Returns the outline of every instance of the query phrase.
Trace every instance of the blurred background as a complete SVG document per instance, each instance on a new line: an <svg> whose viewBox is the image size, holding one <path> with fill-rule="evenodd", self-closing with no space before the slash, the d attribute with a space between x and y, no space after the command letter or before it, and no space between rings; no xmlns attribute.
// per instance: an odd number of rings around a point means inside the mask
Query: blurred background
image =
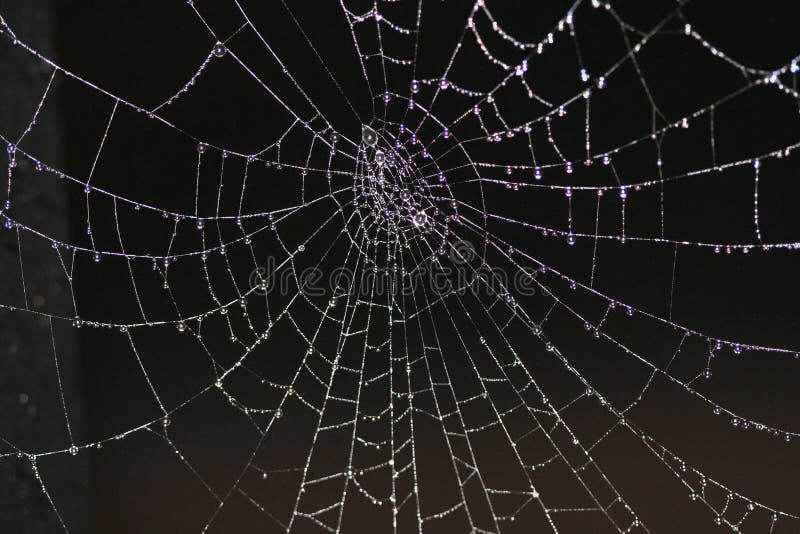
<svg viewBox="0 0 800 534"><path fill-rule="evenodd" d="M302 128L254 163L221 153L218 146L249 155L273 143L295 121L258 80L306 118L314 114L298 86L341 135L358 142L364 122L379 127L404 121L408 102L398 97L383 105L381 72L367 60L367 84L342 7L334 2L239 2L268 47L249 29L235 1L0 1L0 14L7 25L0 40L0 135L18 140L50 85L38 118L16 156L8 215L46 238L12 227L0 233L0 523L7 532L170 532L268 532L286 530L318 416L294 397L274 416L287 391L263 383L289 384L313 335L317 351L330 357L337 351L338 325L321 321L330 293L304 299L282 320L277 315L293 296L269 293L188 326L194 335L178 332L175 321L238 299L252 284L252 270L305 244L294 270L319 265L323 273L354 264L333 201L313 203L266 232L264 218L244 221L253 243L163 264L52 248L51 239L91 249L160 256L210 249L244 235L231 216L212 229L216 214L259 213L291 207L351 185L354 163L309 140ZM767 507L798 515L799 440L733 424L728 414L714 415L714 404L769 427L799 433L797 375L800 363L792 353L712 349L715 339L800 351L798 253L787 249L733 251L632 240L568 240L482 217L487 212L563 230L568 210L563 190L511 188L473 183L456 156L433 153L454 170L445 173L457 199L481 208L464 213L481 231L458 230L488 263L510 272L543 264L627 305L709 336L692 336L637 312L632 318L593 293L570 290L568 281L551 271L538 277L564 305L539 292L518 302L595 392L564 414L602 472L652 532L715 532L715 513L694 501L674 470L699 486L699 478L616 423L599 399L624 407L646 392L628 416L635 426L713 480ZM577 40L558 35L552 49L529 63L534 91L561 104L582 90L576 49L591 73L605 72L647 31L672 16L638 56L609 77L607 89L591 99L592 152L603 153L687 116L691 127L664 135L657 154L654 143L642 142L613 160L622 185L652 179L660 157L666 177L748 159L797 143L800 133L797 98L766 83L718 103L758 77L721 59L683 34L686 23L736 62L767 71L786 65L800 52L796 2L615 2L630 31L587 2L576 11ZM475 372L493 368L482 347L487 343L502 362L514 358L491 321L510 321L503 333L553 404L563 407L585 389L530 331L530 323L494 307L495 297L484 294L421 314L422 322L387 328L387 310L378 310L371 326L364 309L354 311L352 324L368 330L346 357L357 367L363 347L388 339L415 364L406 389L423 390L430 377L450 381L464 397L476 387ZM665 236L694 243L757 243L753 218L753 166L741 165L670 182L664 189ZM795 154L763 160L759 181L759 219L765 243L797 242L798 162ZM465 28L471 4L423 0L415 79L439 80ZM457 503L443 423L420 415L414 432L423 508L431 513ZM510 1L488 3L503 28L521 40L536 41L555 27L571 3ZM576 192L570 203L574 233L620 235L621 200ZM473 452L488 483L520 485L506 436L496 427L475 437ZM613 184L606 168L579 166L567 177L542 128L533 131L544 184ZM626 236L659 236L660 190L632 191L625 206ZM465 47L447 78L485 91L504 76L476 47ZM390 507L376 507L351 487L341 525L344 532L376 532L390 525ZM488 178L506 180L505 165L531 165L526 145L468 144L471 158L498 165L475 171ZM541 495L569 505L585 498L574 477L573 467L555 462L533 475ZM553 133L567 158L579 163L585 155L582 104L577 103ZM352 438L344 431L321 443L313 463L319 474L347 469ZM650 367L606 339L596 340L566 305L634 352L686 383L713 403L659 375L649 383ZM747 532L795 532L798 523L759 506L741 526ZM562 513L556 522L562 532L602 532L615 530L599 513ZM730 522L746 513L746 502L709 483L708 499ZM417 2L378 2L378 8L406 28L415 26ZM536 532L548 528L541 511L529 506L503 531ZM391 371L406 380L405 363L370 348L370 375ZM213 383L265 331L271 336L245 359L249 371L233 374L222 390ZM430 110L447 123L471 107L468 99L451 94ZM509 96L505 116L517 125L545 113ZM557 445L534 441L525 452L544 462L555 447L569 447L569 436L553 431ZM305 510L321 509L342 494L340 486L302 497ZM400 68L390 71L389 91L409 97L412 74ZM323 401L314 378L303 374L293 387L317 407ZM383 44L387 57L413 54L406 37L389 33ZM537 259L534 263L483 244L483 231ZM468 529L462 513L425 526L434 533ZM209 224L202 232L161 212L207 214ZM8 27L25 44L92 85L65 75L13 42ZM391 396L384 390L363 400L363 413L380 413ZM209 60L194 84L170 105L158 108ZM464 408L478 426L491 420L485 405ZM169 125L117 103L112 95L159 114ZM401 251L406 267L423 262L431 251ZM215 59L210 29L226 39L227 54ZM412 506L400 516L400 532L417 530ZM126 329L88 324L94 321L113 325L167 321L164 325ZM378 45L367 29L356 35L368 55ZM344 172L329 178L299 168L328 166ZM452 133L462 139L483 136L471 123ZM422 309L422 293L399 300L411 310ZM334 382L333 393L354 393L356 382ZM433 396L420 393L417 409L434 411ZM481 29L491 50L505 51L487 27ZM371 2L344 2L355 14L370 10ZM499 406L515 394L510 389L491 393ZM629 525L631 513L611 508L620 525ZM93 186L118 196L83 192L88 175ZM714 104L713 121L691 113ZM486 510L475 512L475 521L492 529ZM319 529L309 521L295 525L301 533ZM532 173L514 171L513 179L532 182ZM198 159L197 139L211 146ZM412 402L396 399L398 413ZM781 79L795 89L794 74ZM431 102L428 88L417 101ZM435 337L439 351L425 349Z"/></svg>

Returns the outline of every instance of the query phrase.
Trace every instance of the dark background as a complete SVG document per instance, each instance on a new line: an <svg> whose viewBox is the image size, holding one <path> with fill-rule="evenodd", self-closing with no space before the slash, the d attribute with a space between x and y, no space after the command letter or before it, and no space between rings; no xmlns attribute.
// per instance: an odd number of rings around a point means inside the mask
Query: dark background
<svg viewBox="0 0 800 534"><path fill-rule="evenodd" d="M210 521L213 532L279 531L290 514L299 480L296 471L262 478L251 468L242 484L267 514L236 493L219 512L209 489L223 496L248 462L259 437L252 424L216 387L198 396L170 417L170 445L158 424L111 442L104 441L161 416L135 357L139 355L164 404L173 410L213 382L212 366L199 344L170 325L135 329L136 355L125 334L110 328L74 328L69 320L48 317L7 310L0 312L2 422L2 532L52 532L61 526L22 452L63 451L36 461L46 486L71 532L196 532ZM672 270L675 263L672 321L711 337L800 351L796 250L715 253L712 248L687 247L608 240L598 243L594 288L621 302L661 317L669 316ZM703 108L752 80L682 35L683 17L715 46L743 65L768 70L784 65L800 51L795 25L800 9L794 2L689 2L638 57L638 72L628 63L591 102L593 153L650 134L653 114L642 80L659 107L658 128ZM0 13L21 39L63 68L147 110L159 105L190 78L216 42L184 2L0 2ZM212 60L195 87L162 113L183 135L121 105L91 183L146 206L189 213L194 209L196 140L248 154L261 149L289 126L288 115L228 56ZM630 418L638 428L712 478L760 504L798 514L798 440L735 427L709 404L658 377ZM334 2L289 3L298 24L280 2L243 2L253 22L301 86L339 132L356 141L374 109L340 7ZM74 280L69 285L48 242L2 230L2 304L24 308L18 266L22 254L28 299L43 313L72 318L70 285L82 319L124 324L142 320L125 261L77 255ZM714 512L689 499L689 490L633 435L617 428L592 452L597 463L648 528L655 532L714 532ZM754 243L752 165L676 181L665 188L666 236L695 242ZM727 346L713 359L711 380L692 384L702 394L743 417L795 433L798 361L792 355L749 350L736 357ZM85 180L114 104L113 99L60 74L24 150L59 170ZM715 110L716 162L738 161L793 144L800 134L797 100L768 86L755 88ZM647 369L611 343L595 340L574 317L558 306L545 323L546 334L589 383L616 407L631 403L648 379ZM15 171L11 216L55 238L89 247L83 186L32 171L24 162ZM3 36L0 45L1 134L14 140L25 127L52 71ZM116 219L129 252L165 254L175 226L156 212L120 204L118 217L107 199L92 197L92 231L99 249L118 249ZM545 189L510 191L498 186L454 185L473 176L456 170L447 176L462 201L479 204L484 193L486 211L562 230L567 222L564 193ZM797 242L797 156L763 161L760 181L761 226L765 242ZM552 238L492 220L484 229L567 276L588 284L594 240ZM424 1L416 78L440 78L469 13L469 3ZM287 169L261 166L252 171L244 212L260 212L298 204L301 176L290 164L304 165L309 145L289 138L280 153ZM252 464L269 471L302 466L316 419L295 401L260 448ZM436 422L424 419L415 430L426 514L453 505L450 467ZM673 327L616 310L603 330L659 366L669 361L683 334ZM627 52L618 26L610 17L585 5L576 12L578 47L590 72L600 73ZM583 389L521 323L506 333L552 401L561 406ZM552 51L530 62L536 91L559 103L582 91L573 42L560 34ZM663 139L664 173L670 175L713 166L707 114ZM552 29L570 5L562 2L502 1L488 5L511 34L533 42ZM307 113L307 105L253 33L242 29L226 45L292 106ZM470 354L481 352L478 334L463 313L433 313L455 382L471 383L474 373L456 335L462 332ZM259 374L285 383L306 348L286 322L251 359ZM331 206L304 209L302 216L253 241L259 260L295 248L332 213ZM183 316L212 306L199 259L190 257L171 265L170 286ZM176 321L176 311L147 260L132 267L149 320ZM476 439L480 470L500 485L516 483L503 436L489 432ZM658 191L631 193L626 210L628 236L658 236ZM503 74L467 45L449 78L482 90L495 85ZM566 175L538 129L533 138L546 173L542 184L597 184L598 165ZM589 444L615 424L594 399L583 399L569 414L571 425ZM555 295L594 324L606 313L605 302L582 293L552 274L541 277ZM614 160L622 184L655 176L654 144L644 142ZM481 175L504 180L504 165L531 164L527 151L479 142L468 145L473 158L502 165ZM231 365L241 351L221 317L209 318L202 338L221 366ZM343 530L373 532L387 526L388 512L352 497L347 501ZM583 159L583 116L579 102L555 128L560 147L574 162ZM622 18L647 30L676 9L675 2L625 2L616 6ZM217 35L228 38L243 22L233 2L194 2ZM562 467L536 476L544 499L580 502L572 473ZM685 381L706 369L708 341L693 335L669 373ZM213 216L221 157L212 147L202 169L201 212ZM557 523L563 532L605 532L610 526L598 513L558 515ZM104 442L102 446L71 456L53 364L54 339L75 444ZM596 196L576 193L572 200L575 232L594 233ZM271 408L280 396L242 379L226 388L252 406ZM243 174L242 158L226 159L224 213L234 213ZM601 204L600 233L620 235L620 199L610 197ZM338 472L350 438L337 434L319 464L322 471ZM215 255L209 274L221 299L237 293L224 264ZM229 258L238 287L245 287L253 266L245 250L233 249ZM431 111L450 121L472 105L464 98L444 96ZM509 98L504 116L516 123L540 116L545 110ZM173 250L198 250L201 244L189 221L182 221ZM505 527L523 532L544 530L543 518L530 510ZM414 27L415 5L380 4L400 25ZM307 247L315 264L338 232L328 227ZM481 247L481 238L463 231L490 263L512 270L507 256ZM767 533L771 513L758 508L741 530ZM393 68L388 89L407 97L411 73ZM304 303L294 318L312 334L320 313ZM532 317L541 320L552 299L539 295L523 302ZM479 325L503 315L481 314L488 298L466 302ZM462 516L425 526L433 531L466 530ZM247 309L263 332L270 313L257 301ZM385 41L388 55L409 56L408 41ZM342 89L343 97L298 29L299 23ZM418 347L433 330L428 323L404 343ZM310 511L335 500L321 493L304 501ZM336 332L329 324L319 343L331 352ZM402 119L405 103L394 98L388 116ZM325 193L312 174L306 180L308 195ZM796 532L798 522L780 519L775 531ZM378 70L368 71L376 95L384 90ZM328 270L344 262L340 249L322 264ZM721 509L727 495L715 489L708 502ZM486 27L481 34L510 57L521 56L491 39ZM208 488L177 457L173 444L186 457ZM464 139L481 135L473 124L456 133ZM233 327L247 343L249 335L238 314ZM735 499L725 518L737 518L743 502ZM403 516L401 531L415 531L414 519ZM492 419L476 405L475 424ZM504 348L499 338L485 337L500 355ZM287 299L270 295L271 311ZM367 412L387 399L365 400ZM369 47L375 39L366 31L359 39ZM220 232L237 235L229 222Z"/></svg>

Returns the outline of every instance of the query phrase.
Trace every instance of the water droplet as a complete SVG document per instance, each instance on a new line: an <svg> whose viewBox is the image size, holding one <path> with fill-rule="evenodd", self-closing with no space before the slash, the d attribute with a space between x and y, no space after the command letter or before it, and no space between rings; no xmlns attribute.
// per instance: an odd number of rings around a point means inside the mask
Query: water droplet
<svg viewBox="0 0 800 534"><path fill-rule="evenodd" d="M371 147L376 145L378 140L378 136L374 129L368 126L364 125L362 129L362 142L367 145Z"/></svg>
<svg viewBox="0 0 800 534"><path fill-rule="evenodd" d="M227 49L225 45L220 42L217 42L214 46L212 50L213 55L217 57L221 57L225 55L227 51Z"/></svg>

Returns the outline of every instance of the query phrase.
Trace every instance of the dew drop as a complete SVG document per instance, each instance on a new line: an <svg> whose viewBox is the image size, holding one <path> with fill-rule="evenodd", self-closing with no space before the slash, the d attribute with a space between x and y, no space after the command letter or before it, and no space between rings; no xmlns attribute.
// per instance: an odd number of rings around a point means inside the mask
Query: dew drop
<svg viewBox="0 0 800 534"><path fill-rule="evenodd" d="M226 54L227 50L226 46L220 42L217 42L214 46L212 50L213 55L217 57L222 57Z"/></svg>
<svg viewBox="0 0 800 534"><path fill-rule="evenodd" d="M374 129L368 126L364 125L362 128L362 142L366 145L371 147L376 145L378 140L378 136Z"/></svg>

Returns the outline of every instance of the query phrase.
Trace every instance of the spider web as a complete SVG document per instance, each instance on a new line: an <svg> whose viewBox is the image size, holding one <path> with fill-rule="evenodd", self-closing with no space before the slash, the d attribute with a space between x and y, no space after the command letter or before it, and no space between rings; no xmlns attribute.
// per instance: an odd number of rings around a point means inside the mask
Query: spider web
<svg viewBox="0 0 800 534"><path fill-rule="evenodd" d="M655 2L647 10L598 0L538 8L480 0L464 7L434 0L362 2L342 0L319 15L286 1L264 8L234 0L222 7L190 2L173 6L182 24L196 25L187 56L170 66L170 91L99 82L51 59L2 19L3 54L20 65L39 66L36 105L22 122L5 118L0 136L7 147L7 185L1 217L15 252L4 253L3 314L12 325L33 323L45 333L13 342L48 354L47 365L26 370L20 388L39 384L37 406L52 417L30 419L29 395L4 391L16 403L5 417L0 460L32 477L49 509L48 526L69 531L82 522L63 482L91 462L103 474L98 491L112 493L116 476L136 489L136 496L103 497L107 526L130 505L164 529L213 531L625 531L795 531L799 513L781 481L748 483L748 472L768 477L782 464L793 483L798 432L772 403L792 407L792 387L763 378L794 372L797 346L790 318L772 317L797 294L791 273L798 247L789 179L796 170L798 56L767 69L722 50L695 25L684 2ZM91 425L80 424L81 386L64 372L82 358L69 352L79 336L92 369ZM72 160L56 154L48 126L59 121L56 102L76 103L65 131L80 129ZM47 190L68 198L72 228L40 216ZM696 440L717 440L752 467L743 473L696 447ZM734 302L742 306L742 321L724 319ZM54 284L66 289L63 298L42 298ZM50 424L59 438L44 438L38 428ZM347 47L341 58L330 47Z"/></svg>

